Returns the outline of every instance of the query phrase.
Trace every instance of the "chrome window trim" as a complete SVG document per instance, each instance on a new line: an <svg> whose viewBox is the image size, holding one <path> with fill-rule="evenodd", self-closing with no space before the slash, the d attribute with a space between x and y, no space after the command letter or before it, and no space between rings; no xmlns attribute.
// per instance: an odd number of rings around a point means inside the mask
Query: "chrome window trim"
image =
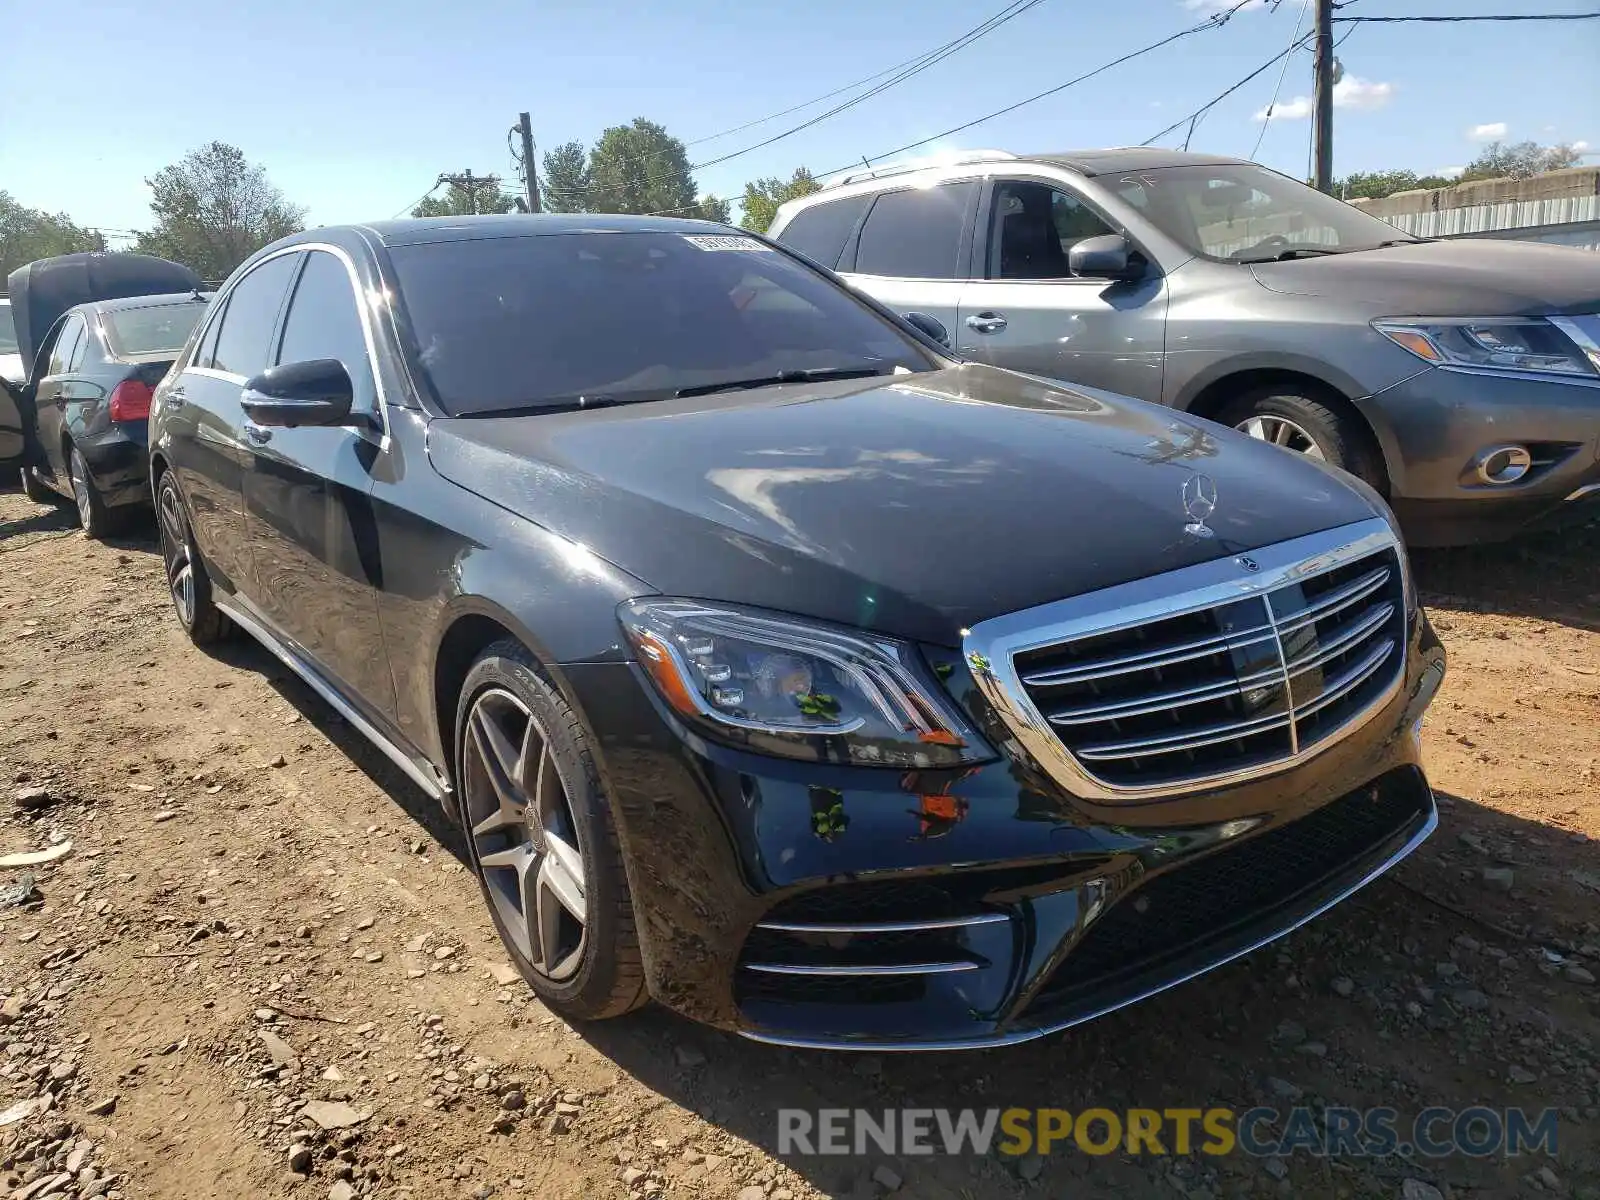
<svg viewBox="0 0 1600 1200"><path fill-rule="evenodd" d="M203 344L210 325L225 316L224 305L234 289L268 262L292 254L320 251L331 254L343 264L359 316L369 368L374 382L381 432L375 439L380 450L387 450L392 439L387 411L389 401L376 351L377 341L371 310L373 299L363 287L351 255L343 248L330 243L309 241L290 244L261 257L243 274L228 280L208 301L209 309L206 319L198 328L193 343L194 349ZM247 378L234 373L189 366L186 361L183 371L243 384ZM304 264L294 277L280 317L286 316L304 269ZM275 356L281 346L281 320L274 328L274 337L269 356ZM373 439L373 431L354 426L343 426L364 439Z"/></svg>
<svg viewBox="0 0 1600 1200"><path fill-rule="evenodd" d="M1385 549L1396 552L1409 622L1411 589L1409 566L1399 538L1386 519L1377 517L1247 552L1258 569L1250 572L1233 555L982 621L963 633L963 654L978 688L1004 721L1018 744L1072 795L1096 801L1129 802L1153 800L1242 783L1291 770L1355 732L1393 699L1404 685L1403 663L1389 687L1335 732L1301 748L1297 739L1291 755L1266 763L1163 785L1127 786L1109 784L1093 776L1077 761L1027 694L1012 659L1017 654L1092 635L1114 632L1264 594Z"/></svg>

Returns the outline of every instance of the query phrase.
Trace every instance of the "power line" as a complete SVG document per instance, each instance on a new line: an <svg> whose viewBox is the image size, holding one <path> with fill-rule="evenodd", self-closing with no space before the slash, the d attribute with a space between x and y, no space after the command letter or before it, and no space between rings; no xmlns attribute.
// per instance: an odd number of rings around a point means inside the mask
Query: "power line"
<svg viewBox="0 0 1600 1200"><path fill-rule="evenodd" d="M1333 17L1335 23L1451 23L1484 22L1559 21L1576 21L1600 19L1600 11L1582 13L1439 15Z"/></svg>
<svg viewBox="0 0 1600 1200"><path fill-rule="evenodd" d="M1299 38L1301 28L1311 0L1302 0L1290 41L1291 52L1283 57L1281 70L1270 101L1265 111L1265 117L1254 146L1249 157L1253 161L1259 151L1271 121L1272 114L1275 109L1285 81L1289 64L1292 58L1292 49Z"/></svg>
<svg viewBox="0 0 1600 1200"><path fill-rule="evenodd" d="M397 219L408 214L434 193L444 181L443 177L439 177L432 186L414 201L406 205L389 219Z"/></svg>
<svg viewBox="0 0 1600 1200"><path fill-rule="evenodd" d="M1263 63L1250 73L1190 114L1186 115L1140 144L1142 146L1149 146L1165 137L1177 129L1206 113L1227 97L1247 84L1311 40L1311 35L1307 35Z"/></svg>

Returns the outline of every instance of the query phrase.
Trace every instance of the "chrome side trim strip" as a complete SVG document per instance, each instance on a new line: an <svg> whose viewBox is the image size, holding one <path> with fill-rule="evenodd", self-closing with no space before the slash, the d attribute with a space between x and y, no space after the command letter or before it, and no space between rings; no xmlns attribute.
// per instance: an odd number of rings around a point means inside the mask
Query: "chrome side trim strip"
<svg viewBox="0 0 1600 1200"><path fill-rule="evenodd" d="M754 963L741 964L744 969L773 974L804 976L851 977L924 975L979 970L980 964L968 961L871 965L809 965Z"/></svg>
<svg viewBox="0 0 1600 1200"><path fill-rule="evenodd" d="M908 932L974 926L1006 922L1011 919L1007 914L995 912L967 916L916 920L850 923L760 922L755 928L772 931L817 934L858 934Z"/></svg>
<svg viewBox="0 0 1600 1200"><path fill-rule="evenodd" d="M218 597L213 602L225 615L277 657L434 800L443 802L449 794L448 787L429 777L408 755L385 736L321 678L313 669L274 636L260 623L226 598Z"/></svg>
<svg viewBox="0 0 1600 1200"><path fill-rule="evenodd" d="M1564 502L1575 501L1600 492L1600 481L1581 486L1565 497Z"/></svg>
<svg viewBox="0 0 1600 1200"><path fill-rule="evenodd" d="M1093 635L1111 633L1256 597L1267 606L1266 594L1385 550L1395 553L1402 596L1411 595L1404 549L1387 519L1374 518L1249 551L1252 571L1230 556L982 621L965 632L962 651L979 689L1003 719L1018 744L1069 792L1084 799L1113 802L1145 801L1227 786L1292 770L1328 747L1329 737L1301 747L1296 739L1289 755L1205 776L1186 777L1167 783L1116 785L1100 779L1072 755L1025 689L1015 665L1015 656ZM1404 671L1398 669L1390 685L1339 728L1340 737L1354 732L1391 702L1404 685ZM1261 640L1279 638L1275 630Z"/></svg>
<svg viewBox="0 0 1600 1200"><path fill-rule="evenodd" d="M1298 919L1181 976L1064 1021L1032 1028L966 1040L944 1040L919 1042L849 1041L791 1037L741 1030L739 1035L755 1042L801 1049L848 1050L878 1053L988 1049L1019 1044L1064 1031L1179 986L1280 939L1323 914L1393 868L1423 843L1438 827L1438 814L1430 793L1427 817L1422 827L1396 851L1358 880Z"/></svg>

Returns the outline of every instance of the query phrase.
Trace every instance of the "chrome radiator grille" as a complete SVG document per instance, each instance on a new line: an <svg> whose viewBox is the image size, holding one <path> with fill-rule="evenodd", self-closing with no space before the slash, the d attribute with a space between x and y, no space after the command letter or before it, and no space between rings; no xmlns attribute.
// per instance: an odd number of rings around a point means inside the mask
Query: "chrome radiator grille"
<svg viewBox="0 0 1600 1200"><path fill-rule="evenodd" d="M1051 638L1049 628L999 640L1014 647L990 688L1025 742L1049 765L1051 754L1039 754L1042 741L1052 741L1085 783L1110 795L1170 790L1272 768L1318 747L1391 691L1403 667L1406 626L1404 566L1393 536L1368 535L1325 553L1272 562L1273 548L1221 564L1206 564L1099 594L1104 602L1136 588L1126 609L1114 607L1063 622L1067 636ZM1185 592L1181 576L1204 574L1204 586ZM1163 579L1180 586L1175 596L1157 598Z"/></svg>

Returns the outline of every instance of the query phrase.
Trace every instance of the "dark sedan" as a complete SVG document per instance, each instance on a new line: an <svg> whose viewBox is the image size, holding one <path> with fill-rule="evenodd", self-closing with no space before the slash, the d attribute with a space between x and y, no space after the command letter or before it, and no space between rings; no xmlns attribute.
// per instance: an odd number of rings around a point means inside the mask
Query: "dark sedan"
<svg viewBox="0 0 1600 1200"><path fill-rule="evenodd" d="M1387 509L1372 490L1325 466L1153 405L956 360L917 328L769 242L704 222L605 216L519 217L394 222L313 230L262 250L229 278L154 398L150 464L174 609L197 643L241 629L268 646L460 823L491 915L515 963L548 1006L574 1019L616 1016L654 998L694 1018L783 1044L890 1049L994 1045L1061 1029L1193 977L1289 931L1365 884L1417 846L1437 824L1416 733L1445 668Z"/></svg>
<svg viewBox="0 0 1600 1200"><path fill-rule="evenodd" d="M96 538L115 530L131 511L149 507L147 422L153 391L205 311L205 300L194 294L144 296L79 305L65 314L48 336L42 351L47 364L33 388L37 437L42 463L22 467L23 490L36 502L52 502L59 496L73 501L86 534Z"/></svg>

